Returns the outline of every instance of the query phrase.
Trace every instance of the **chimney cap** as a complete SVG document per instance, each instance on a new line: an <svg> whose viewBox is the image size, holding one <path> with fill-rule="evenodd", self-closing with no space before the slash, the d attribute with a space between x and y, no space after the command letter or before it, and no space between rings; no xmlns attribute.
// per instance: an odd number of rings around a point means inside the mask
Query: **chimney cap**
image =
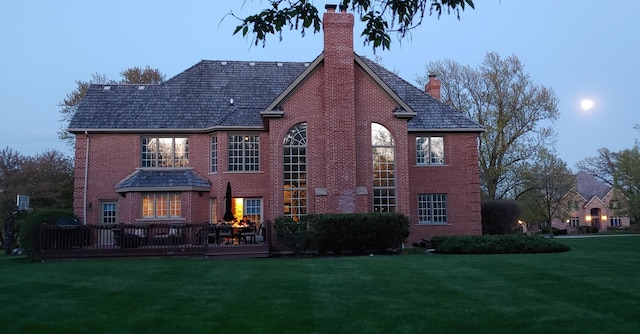
<svg viewBox="0 0 640 334"><path fill-rule="evenodd" d="M335 12L335 11L337 7L337 5L335 4L326 4L325 7L326 10L330 12Z"/></svg>
<svg viewBox="0 0 640 334"><path fill-rule="evenodd" d="M435 78L438 76L435 74L429 74L428 77L431 78Z"/></svg>

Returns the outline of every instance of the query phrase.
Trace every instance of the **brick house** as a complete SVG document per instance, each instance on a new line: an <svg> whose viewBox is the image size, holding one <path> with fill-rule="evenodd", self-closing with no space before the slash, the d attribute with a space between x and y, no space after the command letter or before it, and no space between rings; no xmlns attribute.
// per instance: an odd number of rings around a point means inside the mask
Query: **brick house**
<svg viewBox="0 0 640 334"><path fill-rule="evenodd" d="M76 137L74 211L87 224L115 223L218 222L223 218L227 182L232 186L235 217L248 216L253 221L266 222L283 215L295 217L309 213L395 212L405 213L412 223L409 242L438 235L481 233L478 157L478 134L484 130L480 125L439 102L440 82L432 77L423 92L371 60L356 55L353 50L353 15L328 5L324 18L324 51L312 62L261 62L204 60L161 84L149 85L91 85L68 128Z"/></svg>
<svg viewBox="0 0 640 334"><path fill-rule="evenodd" d="M603 231L626 227L630 227L630 218L620 214L622 207L627 200L618 190L604 183L588 173L581 171L575 175L575 185L565 197L564 201L567 207L568 217L564 218L557 217L552 220L552 226L561 229L566 229L568 234L578 233L580 226L591 226Z"/></svg>

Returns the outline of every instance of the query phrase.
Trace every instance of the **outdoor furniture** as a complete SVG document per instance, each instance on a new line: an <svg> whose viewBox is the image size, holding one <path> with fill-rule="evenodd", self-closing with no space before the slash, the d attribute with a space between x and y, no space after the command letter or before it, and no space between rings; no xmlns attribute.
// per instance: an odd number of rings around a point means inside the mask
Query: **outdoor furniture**
<svg viewBox="0 0 640 334"><path fill-rule="evenodd" d="M248 243L248 239L250 240L252 244L256 244L256 231L255 226L248 226L250 227L243 228L240 230L240 234L245 243Z"/></svg>
<svg viewBox="0 0 640 334"><path fill-rule="evenodd" d="M222 239L226 239L227 243L227 244L233 241L232 226L230 225L223 224L218 227L218 244L220 244Z"/></svg>

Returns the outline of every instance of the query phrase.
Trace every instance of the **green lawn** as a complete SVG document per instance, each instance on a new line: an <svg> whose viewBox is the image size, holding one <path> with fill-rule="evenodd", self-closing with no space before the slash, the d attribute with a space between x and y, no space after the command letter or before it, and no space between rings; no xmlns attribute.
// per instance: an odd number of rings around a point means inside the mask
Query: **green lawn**
<svg viewBox="0 0 640 334"><path fill-rule="evenodd" d="M21 257L0 255L0 331L6 333L359 333L640 333L640 236L559 239L573 248L567 253L527 255L403 255L399 256L244 259L160 258L75 260L30 263Z"/></svg>

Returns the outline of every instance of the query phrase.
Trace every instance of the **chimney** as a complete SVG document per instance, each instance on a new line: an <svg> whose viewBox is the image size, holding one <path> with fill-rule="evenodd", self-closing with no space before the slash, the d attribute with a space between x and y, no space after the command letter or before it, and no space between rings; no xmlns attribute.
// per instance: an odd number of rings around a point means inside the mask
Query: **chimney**
<svg viewBox="0 0 640 334"><path fill-rule="evenodd" d="M337 5L327 5L325 13L322 20L324 37L323 86L323 126L326 131L322 136L327 139L324 147L326 163L326 182L324 186L328 191L327 197L322 199L333 212L356 212L356 187L358 162L353 161L357 151L357 134L361 132L356 130L355 83L355 56L353 47L354 17L352 13L347 13L346 7L342 7L336 12Z"/></svg>
<svg viewBox="0 0 640 334"><path fill-rule="evenodd" d="M441 96L440 91L441 87L441 83L439 79L437 79L435 74L430 74L428 83L425 86L425 92L433 97L439 101L441 100Z"/></svg>

